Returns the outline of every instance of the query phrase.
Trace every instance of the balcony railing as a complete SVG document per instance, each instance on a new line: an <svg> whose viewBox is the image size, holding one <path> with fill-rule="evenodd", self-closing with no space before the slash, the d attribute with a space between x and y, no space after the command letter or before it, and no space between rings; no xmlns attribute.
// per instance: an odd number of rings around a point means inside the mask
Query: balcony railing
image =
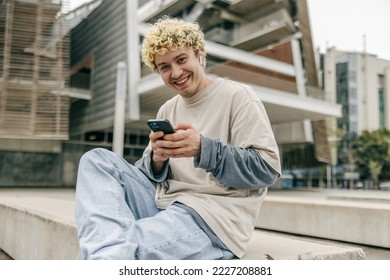
<svg viewBox="0 0 390 280"><path fill-rule="evenodd" d="M88 73L76 73L72 75L71 74L69 81L69 86L70 88L89 89L91 88L91 75Z"/></svg>

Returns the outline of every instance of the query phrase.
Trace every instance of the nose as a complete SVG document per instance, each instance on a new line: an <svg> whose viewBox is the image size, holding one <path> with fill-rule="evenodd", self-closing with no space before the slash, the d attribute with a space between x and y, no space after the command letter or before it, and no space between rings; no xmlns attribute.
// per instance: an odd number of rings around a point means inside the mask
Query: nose
<svg viewBox="0 0 390 280"><path fill-rule="evenodd" d="M176 78L180 77L183 71L179 65L172 65L172 70L171 74L172 78Z"/></svg>

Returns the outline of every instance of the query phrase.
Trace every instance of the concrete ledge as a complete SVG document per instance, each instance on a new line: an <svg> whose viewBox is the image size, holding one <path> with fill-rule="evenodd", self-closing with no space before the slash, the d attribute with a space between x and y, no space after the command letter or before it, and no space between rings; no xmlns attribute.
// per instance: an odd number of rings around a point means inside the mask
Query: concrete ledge
<svg viewBox="0 0 390 280"><path fill-rule="evenodd" d="M278 194L278 192L269 192L262 206L256 226L263 229L336 240L352 243L362 244L386 248L390 248L390 207L389 192L385 193L377 191L374 196L369 196L369 193L354 193L354 195L342 192L330 192L325 196L316 196L316 192L304 191L294 191L294 193L283 192L283 194Z"/></svg>
<svg viewBox="0 0 390 280"><path fill-rule="evenodd" d="M7 198L5 199L0 199L0 248L14 259L21 260L45 260L56 259L60 260L75 259L78 253L78 245L74 221L69 214L73 213L73 203L68 201L44 198Z"/></svg>
<svg viewBox="0 0 390 280"><path fill-rule="evenodd" d="M0 248L15 260L71 260L76 258L79 249L73 214L74 201L51 198L37 197L0 197ZM244 259L267 259L266 254L277 260L304 259L331 259L335 260L354 259L365 259L365 255L362 249L337 245L333 245L286 236L255 229Z"/></svg>
<svg viewBox="0 0 390 280"><path fill-rule="evenodd" d="M248 245L248 250L243 259L253 260L260 259L270 259L265 256L269 256L276 260L361 260L366 259L365 253L361 248L338 245L317 241L309 241L304 238L298 237L294 237L284 234L269 232L262 230L256 229Z"/></svg>

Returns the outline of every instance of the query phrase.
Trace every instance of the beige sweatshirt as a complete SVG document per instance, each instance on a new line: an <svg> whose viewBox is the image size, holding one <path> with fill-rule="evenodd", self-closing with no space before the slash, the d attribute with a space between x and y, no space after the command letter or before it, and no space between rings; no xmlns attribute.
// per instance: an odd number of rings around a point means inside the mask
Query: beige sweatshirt
<svg viewBox="0 0 390 280"><path fill-rule="evenodd" d="M220 183L226 175L228 183L234 179L235 174L224 174L224 166L218 166L220 181L210 172L206 171L209 161L218 162L214 155L208 155L202 150L207 147L202 147L201 157L193 158L187 158L169 159L169 165L172 177L158 184L156 195L156 203L158 207L164 209L176 201L180 202L194 209L203 219L225 245L238 257L242 257L254 228L261 204L265 196L268 185L260 185L255 188L252 186L247 188L239 182L234 183L240 186L233 187ZM262 158L272 170L280 176L281 171L278 148L264 106L258 97L250 87L220 78L191 98L182 98L179 94L166 102L159 110L156 118L165 118L170 120L172 124L189 123L203 136L213 139L219 139L223 144L227 144L242 148L252 148L259 152ZM266 174L253 174L260 182L262 176L266 177ZM148 147L144 155L150 155L150 147ZM252 174L251 170L247 170L248 174Z"/></svg>

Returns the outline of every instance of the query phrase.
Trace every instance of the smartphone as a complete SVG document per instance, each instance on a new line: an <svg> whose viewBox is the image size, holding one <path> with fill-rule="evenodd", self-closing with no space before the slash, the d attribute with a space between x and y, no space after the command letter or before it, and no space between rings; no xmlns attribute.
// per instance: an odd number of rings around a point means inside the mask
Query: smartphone
<svg viewBox="0 0 390 280"><path fill-rule="evenodd" d="M165 135L166 134L170 134L175 132L175 131L172 125L168 119L150 119L152 120L148 120L147 123L151 130L155 132L158 131L163 131Z"/></svg>

